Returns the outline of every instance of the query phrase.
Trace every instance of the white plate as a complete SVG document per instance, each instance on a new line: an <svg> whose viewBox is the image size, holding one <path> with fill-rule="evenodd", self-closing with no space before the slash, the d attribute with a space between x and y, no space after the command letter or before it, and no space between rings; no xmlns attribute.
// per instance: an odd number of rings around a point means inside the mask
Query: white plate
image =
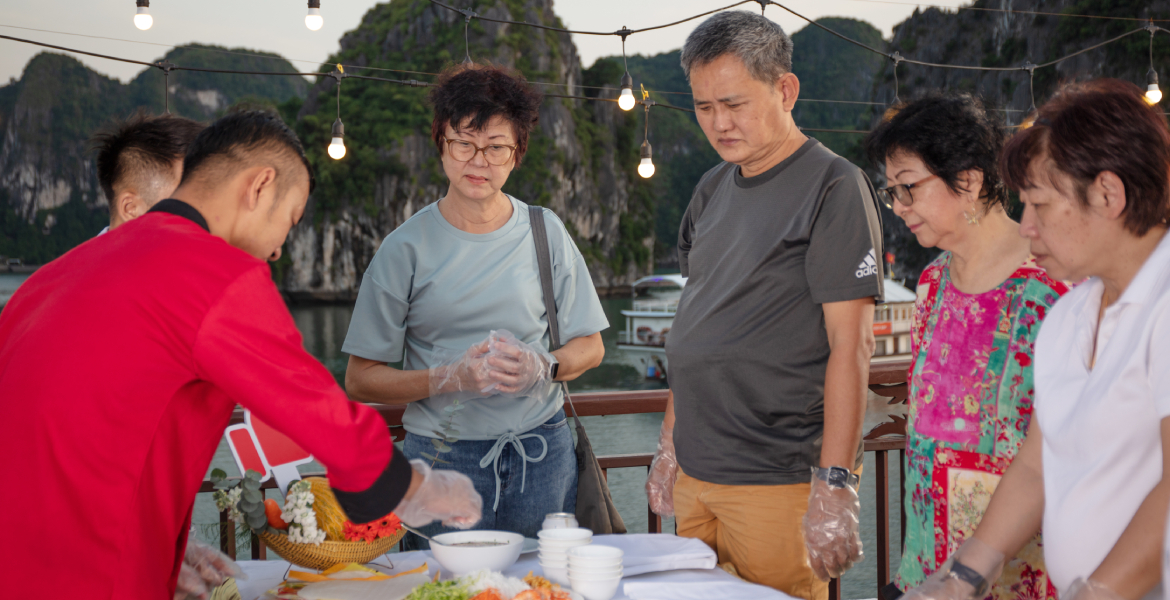
<svg viewBox="0 0 1170 600"><path fill-rule="evenodd" d="M521 554L525 554L539 550L539 540L532 538L525 538L521 552Z"/></svg>

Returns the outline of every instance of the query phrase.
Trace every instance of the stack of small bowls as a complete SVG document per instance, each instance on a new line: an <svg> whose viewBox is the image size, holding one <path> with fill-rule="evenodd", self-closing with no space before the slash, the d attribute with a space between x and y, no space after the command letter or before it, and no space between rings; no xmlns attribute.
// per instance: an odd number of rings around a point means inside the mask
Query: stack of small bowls
<svg viewBox="0 0 1170 600"><path fill-rule="evenodd" d="M573 548L585 546L592 542L592 531L585 528L560 528L542 530L538 532L539 544L539 561L546 578L553 582L563 585L569 585L568 571L568 551Z"/></svg>
<svg viewBox="0 0 1170 600"><path fill-rule="evenodd" d="M580 594L587 600L610 600L616 593L623 574L623 551L615 547L600 545L591 545L572 548L568 551L568 577L572 590Z"/></svg>

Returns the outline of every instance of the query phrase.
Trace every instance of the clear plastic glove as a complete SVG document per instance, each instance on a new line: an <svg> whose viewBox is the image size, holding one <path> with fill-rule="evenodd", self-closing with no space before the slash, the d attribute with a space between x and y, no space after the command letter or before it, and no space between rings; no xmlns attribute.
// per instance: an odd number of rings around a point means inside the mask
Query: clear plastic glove
<svg viewBox="0 0 1170 600"><path fill-rule="evenodd" d="M860 502L855 486L847 485L840 489L831 488L827 482L814 475L812 479L808 509L803 519L803 530L810 566L818 578L824 581L838 577L863 558L859 527Z"/></svg>
<svg viewBox="0 0 1170 600"><path fill-rule="evenodd" d="M661 429L657 449L651 465L645 488L651 510L662 517L674 517L673 492L679 469L676 456L672 430L667 428L665 422Z"/></svg>
<svg viewBox="0 0 1170 600"><path fill-rule="evenodd" d="M991 587L1001 574L1005 560L1004 555L988 545L973 537L965 541L945 563L921 585L906 592L901 600L980 600L986 596ZM956 562L973 572L987 583L986 589L980 590L969 582L957 576Z"/></svg>
<svg viewBox="0 0 1170 600"><path fill-rule="evenodd" d="M230 557L211 546L195 540L189 540L178 579L175 595L175 599L194 598L207 599L212 589L220 585L229 577L240 579L246 578L241 569Z"/></svg>
<svg viewBox="0 0 1170 600"><path fill-rule="evenodd" d="M1064 594L1060 594L1059 598L1070 600L1125 600L1124 598L1103 584L1091 579L1077 578Z"/></svg>
<svg viewBox="0 0 1170 600"><path fill-rule="evenodd" d="M433 470L422 460L415 459L410 461L412 468L425 478L409 499L403 499L393 512L407 525L414 527L421 527L439 519L445 526L466 529L476 524L482 518L482 499L467 476L451 470Z"/></svg>
<svg viewBox="0 0 1170 600"><path fill-rule="evenodd" d="M472 346L461 354L440 355L436 357L438 365L430 370L429 387L430 396L434 397L445 394L462 393L469 397L481 397L489 395L481 391L499 382L492 376L492 369L488 366L489 338Z"/></svg>
<svg viewBox="0 0 1170 600"><path fill-rule="evenodd" d="M538 345L525 343L519 340L509 330L491 330L488 340L489 352L487 356L487 364L490 369L489 377L495 382L480 391L511 397L521 397L535 394L552 382L550 368L553 360L551 354Z"/></svg>

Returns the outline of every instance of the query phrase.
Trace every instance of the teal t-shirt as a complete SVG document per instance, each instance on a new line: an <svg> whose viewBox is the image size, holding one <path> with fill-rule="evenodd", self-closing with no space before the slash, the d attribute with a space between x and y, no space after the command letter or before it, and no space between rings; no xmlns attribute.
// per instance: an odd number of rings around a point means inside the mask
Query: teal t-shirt
<svg viewBox="0 0 1170 600"><path fill-rule="evenodd" d="M549 348L549 332L527 204L509 196L514 212L506 224L492 233L474 234L457 229L443 217L435 202L425 207L385 238L365 272L342 352L375 361L402 362L405 370L428 369L484 340L491 330L506 329L522 341ZM596 333L609 326L583 258L561 221L551 210L544 210L550 246L554 289L562 342ZM526 432L549 420L564 404L560 386L550 386L546 394L511 399L497 395L469 400L455 414L453 424L460 440L492 440L504 434ZM450 394L410 403L402 419L407 432L437 438L446 426L444 409L454 402Z"/></svg>

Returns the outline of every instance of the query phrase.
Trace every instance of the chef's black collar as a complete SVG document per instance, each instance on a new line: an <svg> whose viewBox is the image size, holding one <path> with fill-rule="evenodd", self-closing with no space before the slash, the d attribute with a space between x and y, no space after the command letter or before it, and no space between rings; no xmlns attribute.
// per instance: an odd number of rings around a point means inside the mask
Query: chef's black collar
<svg viewBox="0 0 1170 600"><path fill-rule="evenodd" d="M159 212L171 214L185 218L193 222L209 233L209 227L205 219L197 209L190 205L180 200L174 199L165 199L155 204L148 212Z"/></svg>

